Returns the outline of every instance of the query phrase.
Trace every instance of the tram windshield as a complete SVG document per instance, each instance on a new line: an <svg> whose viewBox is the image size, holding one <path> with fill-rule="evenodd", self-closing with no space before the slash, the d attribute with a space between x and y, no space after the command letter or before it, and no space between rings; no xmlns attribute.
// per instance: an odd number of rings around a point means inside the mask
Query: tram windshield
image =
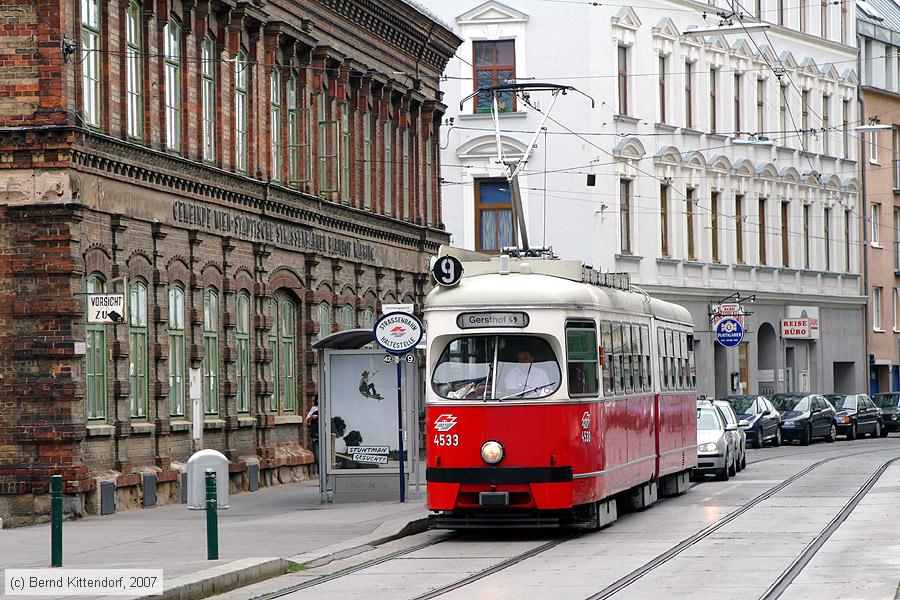
<svg viewBox="0 0 900 600"><path fill-rule="evenodd" d="M496 335L492 336L469 336L457 338L450 342L444 350L435 368L432 381L433 390L442 398L455 399L505 400L542 398L551 395L559 388L561 377L559 364L548 342L538 337L521 335Z"/></svg>

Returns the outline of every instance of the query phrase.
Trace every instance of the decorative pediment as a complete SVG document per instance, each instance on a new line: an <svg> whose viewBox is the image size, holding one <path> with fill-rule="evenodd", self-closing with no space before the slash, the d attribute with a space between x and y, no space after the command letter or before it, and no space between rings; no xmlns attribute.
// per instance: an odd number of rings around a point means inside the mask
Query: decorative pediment
<svg viewBox="0 0 900 600"><path fill-rule="evenodd" d="M456 19L460 25L477 25L507 23L518 22L526 22L530 17L526 14L494 0L490 0L460 15Z"/></svg>
<svg viewBox="0 0 900 600"><path fill-rule="evenodd" d="M833 174L826 176L824 175L820 177L821 180L829 191L837 192L841 186L841 179L838 175L833 173Z"/></svg>
<svg viewBox="0 0 900 600"><path fill-rule="evenodd" d="M705 157L699 150L686 153L683 157L683 165L697 169L703 169L708 165Z"/></svg>
<svg viewBox="0 0 900 600"><path fill-rule="evenodd" d="M858 192L860 188L859 180L854 176L843 178L842 182L842 186L846 191L851 192Z"/></svg>
<svg viewBox="0 0 900 600"><path fill-rule="evenodd" d="M748 177L752 175L755 170L752 161L746 158L741 158L734 162L732 166L732 172L738 175Z"/></svg>
<svg viewBox="0 0 900 600"><path fill-rule="evenodd" d="M820 184L821 178L821 173L814 169L812 170L806 171L801 175L800 180L800 184L808 186L815 186Z"/></svg>
<svg viewBox="0 0 900 600"><path fill-rule="evenodd" d="M845 85L855 87L858 83L858 77L856 71L853 69L846 69L841 75L841 83Z"/></svg>
<svg viewBox="0 0 900 600"><path fill-rule="evenodd" d="M671 40L677 39L680 33L677 27L671 18L665 17L657 23L657 25L653 27L652 31L654 37L659 37Z"/></svg>
<svg viewBox="0 0 900 600"><path fill-rule="evenodd" d="M679 165L682 161L682 155L676 147L671 145L664 146L661 146L654 156L654 162L658 164Z"/></svg>
<svg viewBox="0 0 900 600"><path fill-rule="evenodd" d="M632 160L639 160L645 155L646 151L640 140L630 136L623 139L617 143L613 150L613 156L619 159Z"/></svg>
<svg viewBox="0 0 900 600"><path fill-rule="evenodd" d="M707 50L712 52L725 53L729 52L730 48L722 35L712 36L707 37L705 42Z"/></svg>
<svg viewBox="0 0 900 600"><path fill-rule="evenodd" d="M784 51L779 55L778 60L785 69L796 69L798 65L793 55L790 51Z"/></svg>
<svg viewBox="0 0 900 600"><path fill-rule="evenodd" d="M497 159L497 153L496 138L492 135L480 136L468 141L460 146L456 151L459 159ZM527 148L527 144L513 138L506 136L501 136L501 144L504 156L510 158L514 158L523 156Z"/></svg>
<svg viewBox="0 0 900 600"><path fill-rule="evenodd" d="M774 64L777 60L775 53L769 45L763 45L759 47L759 51L754 56L754 60L759 63L767 65Z"/></svg>
<svg viewBox="0 0 900 600"><path fill-rule="evenodd" d="M732 166L730 159L724 155L720 154L710 157L708 164L709 168L716 171L725 172L731 170Z"/></svg>
<svg viewBox="0 0 900 600"><path fill-rule="evenodd" d="M778 171L774 164L770 162L766 162L758 165L755 171L758 176L764 178L776 179L779 175Z"/></svg>
<svg viewBox="0 0 900 600"><path fill-rule="evenodd" d="M739 39L733 43L730 49L732 56L744 59L752 59L754 55L750 45L745 39Z"/></svg>
<svg viewBox="0 0 900 600"><path fill-rule="evenodd" d="M635 11L632 7L623 7L611 18L611 22L614 28L618 27L634 31L636 31L642 24Z"/></svg>
<svg viewBox="0 0 900 600"><path fill-rule="evenodd" d="M817 77L820 73L820 72L815 62L811 57L807 57L800 63L799 68L799 72L804 75L812 77Z"/></svg>
<svg viewBox="0 0 900 600"><path fill-rule="evenodd" d="M800 179L800 174L798 170L792 166L783 167L779 173L780 178L784 181L787 182L799 183Z"/></svg>
<svg viewBox="0 0 900 600"><path fill-rule="evenodd" d="M836 82L840 77L839 73L832 63L827 63L820 68L821 77L827 80L832 82Z"/></svg>

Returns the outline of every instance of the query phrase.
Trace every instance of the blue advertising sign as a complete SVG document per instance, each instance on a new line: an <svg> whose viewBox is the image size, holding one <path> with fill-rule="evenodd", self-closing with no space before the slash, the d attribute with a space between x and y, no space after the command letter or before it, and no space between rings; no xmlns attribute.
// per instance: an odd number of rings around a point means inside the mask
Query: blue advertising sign
<svg viewBox="0 0 900 600"><path fill-rule="evenodd" d="M743 327L737 319L728 317L721 320L716 327L716 337L718 342L725 347L734 347L741 343L744 333Z"/></svg>

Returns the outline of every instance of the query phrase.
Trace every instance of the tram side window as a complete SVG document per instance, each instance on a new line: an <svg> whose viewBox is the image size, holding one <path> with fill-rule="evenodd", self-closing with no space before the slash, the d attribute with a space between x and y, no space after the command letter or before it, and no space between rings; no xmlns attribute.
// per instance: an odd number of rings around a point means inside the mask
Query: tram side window
<svg viewBox="0 0 900 600"><path fill-rule="evenodd" d="M696 386L696 373L694 349L694 339L692 335L687 335L687 342L688 366L688 387L693 390Z"/></svg>
<svg viewBox="0 0 900 600"><path fill-rule="evenodd" d="M644 377L643 385L646 392L652 390L652 375L650 358L651 354L650 349L650 338L649 327L646 325L640 325L640 332L642 351L642 361Z"/></svg>
<svg viewBox="0 0 900 600"><path fill-rule="evenodd" d="M665 390L669 389L667 360L666 355L666 341L664 329L658 327L658 345L657 350L659 366L660 380L660 385L661 389Z"/></svg>
<svg viewBox="0 0 900 600"><path fill-rule="evenodd" d="M632 324L632 329L633 351L634 356L633 360L635 364L635 390L638 391L645 389L645 375L642 357L642 350L640 332L640 325L636 324Z"/></svg>
<svg viewBox="0 0 900 600"><path fill-rule="evenodd" d="M611 327L609 321L603 321L601 324L601 337L604 356L603 357L602 371L603 383L603 391L604 395L611 395L613 391L612 379L613 375L613 369L611 331Z"/></svg>
<svg viewBox="0 0 900 600"><path fill-rule="evenodd" d="M622 328L621 323L613 323L612 328L613 353L614 365L614 391L617 395L623 393L625 377L624 368L624 363L622 353Z"/></svg>
<svg viewBox="0 0 900 600"><path fill-rule="evenodd" d="M596 396L599 390L598 369L598 350L596 326L592 323L580 323L575 322L567 324L566 332L567 354L567 370L570 396Z"/></svg>
<svg viewBox="0 0 900 600"><path fill-rule="evenodd" d="M673 331L670 329L666 329L666 339L669 361L668 359L669 369L669 377L670 389L676 389L676 363Z"/></svg>
<svg viewBox="0 0 900 600"><path fill-rule="evenodd" d="M682 354L678 332L673 332L673 371L674 373L673 388L683 389L683 383L682 376L683 372L681 358L682 360Z"/></svg>
<svg viewBox="0 0 900 600"><path fill-rule="evenodd" d="M687 339L687 334L681 331L678 335L681 352L681 357L680 361L682 373L682 381L684 389L690 389L689 380L688 362Z"/></svg>
<svg viewBox="0 0 900 600"><path fill-rule="evenodd" d="M625 377L624 388L625 393L629 393L633 392L633 376L634 372L633 367L632 356L631 329L629 323L622 323L622 349L624 364L624 373Z"/></svg>

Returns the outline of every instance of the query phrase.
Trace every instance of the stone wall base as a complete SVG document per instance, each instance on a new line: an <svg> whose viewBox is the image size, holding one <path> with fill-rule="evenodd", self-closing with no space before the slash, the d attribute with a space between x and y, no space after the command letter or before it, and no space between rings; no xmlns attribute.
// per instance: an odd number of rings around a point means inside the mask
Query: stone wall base
<svg viewBox="0 0 900 600"><path fill-rule="evenodd" d="M112 481L115 485L115 512L153 507L144 505L144 475L156 475L156 507L181 503L186 499L182 476L186 469L186 463L172 462L168 469L154 468L140 468L129 474L113 471L94 472L94 488L84 493L64 494L64 518L69 519L81 518L86 515L101 516L101 483ZM303 452L288 458L280 455L279 460L265 460L255 456L241 456L230 462L230 478L229 493L233 495L250 490L250 465L259 465L259 488L309 480L313 471L310 452ZM11 528L50 522L50 494L19 494L15 495L0 495L0 528Z"/></svg>

